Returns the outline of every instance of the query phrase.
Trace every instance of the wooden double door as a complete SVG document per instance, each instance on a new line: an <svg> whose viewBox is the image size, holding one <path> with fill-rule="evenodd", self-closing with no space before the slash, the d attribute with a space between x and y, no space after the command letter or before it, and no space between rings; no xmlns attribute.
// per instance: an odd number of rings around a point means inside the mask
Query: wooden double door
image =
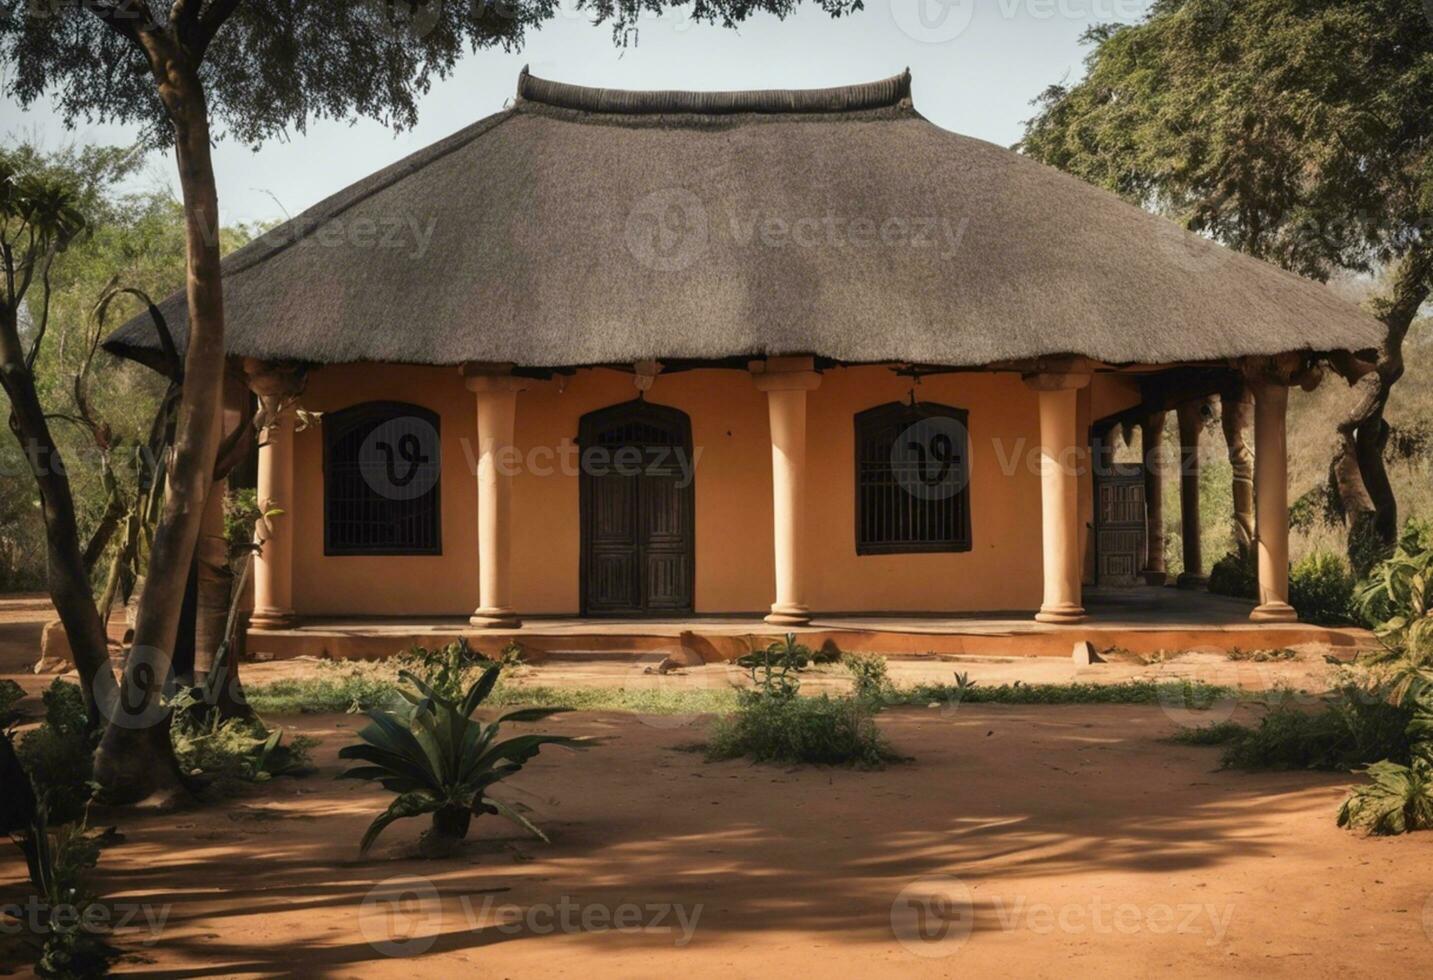
<svg viewBox="0 0 1433 980"><path fill-rule="evenodd" d="M1137 463L1114 463L1114 446L1106 439L1097 439L1093 442L1095 510L1095 545L1096 583L1101 586L1126 587L1142 584L1147 551L1147 532L1144 467Z"/></svg>
<svg viewBox="0 0 1433 980"><path fill-rule="evenodd" d="M636 400L590 413L582 418L579 431L581 522L581 596L583 616L656 616L690 614L694 611L695 553L694 464L689 416L677 409Z"/></svg>

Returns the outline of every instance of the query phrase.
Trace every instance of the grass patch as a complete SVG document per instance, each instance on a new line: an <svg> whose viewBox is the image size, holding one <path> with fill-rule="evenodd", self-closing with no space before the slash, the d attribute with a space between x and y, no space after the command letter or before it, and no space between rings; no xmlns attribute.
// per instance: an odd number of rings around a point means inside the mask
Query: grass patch
<svg viewBox="0 0 1433 980"><path fill-rule="evenodd" d="M1054 704L1158 704L1176 708L1202 710L1222 701L1256 698L1257 694L1231 687L1186 680L1182 681L1127 681L1111 684L1078 683L1066 684L1027 684L1020 682L995 686L948 684L923 684L895 691L895 703L925 706L932 703L979 703L1025 705Z"/></svg>
<svg viewBox="0 0 1433 980"><path fill-rule="evenodd" d="M709 762L743 758L759 763L836 765L872 769L901 759L877 728L871 707L857 698L839 698L824 694L816 697L782 697L750 693L743 698L739 711L716 720L707 752Z"/></svg>
<svg viewBox="0 0 1433 980"><path fill-rule="evenodd" d="M1241 738L1229 743L1221 760L1224 767L1251 770L1281 770L1308 769L1344 771L1386 759L1406 765L1410 757L1410 741L1407 731L1411 711L1387 703L1344 694L1336 697L1324 706L1311 711L1294 705L1275 705Z"/></svg>
<svg viewBox="0 0 1433 980"><path fill-rule="evenodd" d="M485 704L496 706L568 707L575 710L627 712L660 715L726 713L736 709L737 689L729 688L666 689L557 687L500 682ZM326 675L298 680L280 680L246 689L248 703L262 715L356 712L394 706L396 677L392 672L381 673L366 669L351 673L330 672Z"/></svg>
<svg viewBox="0 0 1433 980"><path fill-rule="evenodd" d="M1250 731L1246 726L1233 722L1226 721L1204 726L1182 727L1174 734L1162 740L1169 743L1194 746L1212 746L1225 745L1245 737Z"/></svg>

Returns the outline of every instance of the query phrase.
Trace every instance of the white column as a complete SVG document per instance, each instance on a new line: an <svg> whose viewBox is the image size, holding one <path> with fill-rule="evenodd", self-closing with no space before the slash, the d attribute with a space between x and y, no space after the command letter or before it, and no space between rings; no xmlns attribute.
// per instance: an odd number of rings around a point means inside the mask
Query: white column
<svg viewBox="0 0 1433 980"><path fill-rule="evenodd" d="M1090 375L1079 373L1044 373L1025 377L1026 383L1039 393L1044 600L1036 619L1043 623L1068 624L1081 622L1086 618L1082 602L1082 564L1078 479L1087 465L1086 452L1081 449L1077 432L1078 390L1089 383Z"/></svg>
<svg viewBox="0 0 1433 980"><path fill-rule="evenodd" d="M511 556L511 473L506 460L514 443L516 395L528 385L527 380L514 377L501 367L465 366L463 370L467 386L475 394L478 443L477 469L479 567L479 604L469 620L472 626L487 629L514 629L522 624L511 608L510 574Z"/></svg>
<svg viewBox="0 0 1433 980"><path fill-rule="evenodd" d="M1259 622L1291 622L1298 618L1289 603L1289 532L1286 422L1288 388L1283 382L1263 380L1253 384L1255 424L1255 470L1256 542L1260 603L1250 618Z"/></svg>
<svg viewBox="0 0 1433 980"><path fill-rule="evenodd" d="M819 386L820 376L814 369L813 359L808 357L783 357L750 363L750 368L756 388L767 393L772 447L774 544L776 595L766 622L782 626L800 626L810 623L810 611L805 603L803 566L805 559L806 405L808 392Z"/></svg>
<svg viewBox="0 0 1433 980"><path fill-rule="evenodd" d="M297 621L292 599L293 528L295 510L293 471L294 405L292 400L302 389L302 375L296 367L248 360L244 366L250 388L258 395L263 406L267 424L260 434L257 482L257 501L261 512L278 511L271 516L260 520L256 528L256 541L260 549L254 561L255 607L250 620L251 627L261 629L282 629L292 627Z"/></svg>

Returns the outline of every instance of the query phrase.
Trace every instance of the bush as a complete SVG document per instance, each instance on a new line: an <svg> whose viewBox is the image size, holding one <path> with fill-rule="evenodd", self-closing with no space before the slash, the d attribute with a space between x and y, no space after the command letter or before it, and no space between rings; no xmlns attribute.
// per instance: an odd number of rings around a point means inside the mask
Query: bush
<svg viewBox="0 0 1433 980"><path fill-rule="evenodd" d="M894 689L887 675L887 662L885 657L875 654L850 653L843 656L842 663L853 676L853 690L855 698L874 706L880 706L893 695Z"/></svg>
<svg viewBox="0 0 1433 980"><path fill-rule="evenodd" d="M1242 557L1237 553L1232 552L1219 559L1211 569L1208 584L1208 592L1215 594L1246 599L1256 599L1258 595L1257 567L1252 548L1248 556Z"/></svg>
<svg viewBox="0 0 1433 980"><path fill-rule="evenodd" d="M412 673L446 699L454 701L459 700L487 663L480 653L471 649L464 637L443 647L432 649L416 645L401 653L395 659L394 668Z"/></svg>
<svg viewBox="0 0 1433 980"><path fill-rule="evenodd" d="M0 729L7 727L19 717L15 709L24 696L24 691L16 682L4 678L0 683Z"/></svg>
<svg viewBox="0 0 1433 980"><path fill-rule="evenodd" d="M1412 715L1411 709L1390 703L1377 687L1347 681L1334 690L1322 706L1312 711L1288 704L1274 705L1256 727L1228 746L1222 761L1224 767L1255 770L1278 769L1348 770L1384 759L1406 764L1410 756L1408 725Z"/></svg>
<svg viewBox="0 0 1433 980"><path fill-rule="evenodd" d="M1354 593L1356 584L1353 574L1342 557L1326 552L1318 552L1305 557L1293 566L1290 577L1290 602L1303 622L1321 625L1342 625L1353 621L1355 617Z"/></svg>
<svg viewBox="0 0 1433 980"><path fill-rule="evenodd" d="M878 731L870 705L856 698L834 698L828 695L811 698L770 696L759 692L743 692L737 712L717 720L706 755L711 762L743 757L756 762L797 763L878 768L901 758Z"/></svg>
<svg viewBox="0 0 1433 980"><path fill-rule="evenodd" d="M45 717L41 725L24 736L18 748L19 761L31 775L37 793L47 808L50 822L56 824L69 823L81 819L92 793L92 785L94 740L85 732L87 717L80 687L57 678L42 695Z"/></svg>

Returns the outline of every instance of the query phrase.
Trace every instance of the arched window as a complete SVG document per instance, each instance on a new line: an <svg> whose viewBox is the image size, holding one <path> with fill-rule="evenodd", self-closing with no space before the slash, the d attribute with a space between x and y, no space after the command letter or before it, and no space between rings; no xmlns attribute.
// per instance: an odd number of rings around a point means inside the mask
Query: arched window
<svg viewBox="0 0 1433 980"><path fill-rule="evenodd" d="M324 415L322 422L324 444L325 555L441 555L440 487L441 483L439 417L425 408L396 402L368 402Z"/></svg>
<svg viewBox="0 0 1433 980"><path fill-rule="evenodd" d="M864 411L855 416L856 468L856 548L859 555L968 551L971 547L968 414L963 410L931 403L906 404L893 402Z"/></svg>

